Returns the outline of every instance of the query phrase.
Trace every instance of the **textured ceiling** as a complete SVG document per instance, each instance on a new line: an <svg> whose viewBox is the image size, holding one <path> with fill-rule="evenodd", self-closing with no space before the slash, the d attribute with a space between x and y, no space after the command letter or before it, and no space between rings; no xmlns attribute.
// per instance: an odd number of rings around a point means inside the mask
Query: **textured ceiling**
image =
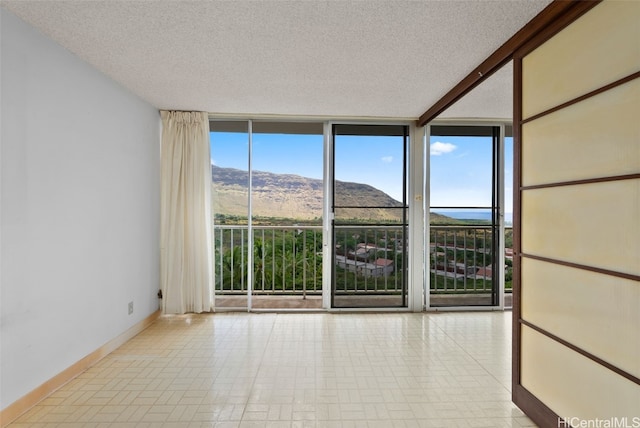
<svg viewBox="0 0 640 428"><path fill-rule="evenodd" d="M161 109L203 110L213 113L240 114L261 114L417 118L442 96L548 4L551 0L391 1L178 1L156 0L32 1L0 0L2 5L151 104ZM441 117L474 117L511 118L511 67L506 67L444 113Z"/></svg>

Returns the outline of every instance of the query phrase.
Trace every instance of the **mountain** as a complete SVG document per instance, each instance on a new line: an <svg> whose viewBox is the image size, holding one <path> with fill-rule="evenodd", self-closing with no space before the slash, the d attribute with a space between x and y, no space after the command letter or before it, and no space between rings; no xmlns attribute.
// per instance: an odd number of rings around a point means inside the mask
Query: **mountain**
<svg viewBox="0 0 640 428"><path fill-rule="evenodd" d="M319 220L322 216L323 192L323 180L288 174L278 174L254 170L253 175L253 193L252 208L254 216L260 217L293 219L303 221ZM335 196L335 206L366 206L379 208L336 208L336 217L343 220L352 219L398 222L402 220L402 209L402 203L378 189L366 184L336 181ZM248 188L248 172L236 169L219 167L214 165L212 169L213 212L229 216L246 217ZM455 223L456 221L448 217L432 213L431 223Z"/></svg>
<svg viewBox="0 0 640 428"><path fill-rule="evenodd" d="M307 220L319 219L322 215L323 191L323 180L288 174L278 174L260 171L253 171L253 192L252 209L255 216L263 217L288 218ZM241 217L246 216L248 187L248 172L236 169L212 166L213 198L214 212ZM380 190L365 184L336 181L336 205L349 206L367 206L401 208L402 204ZM397 209L370 208L368 209L356 208L354 209L339 209L337 215L341 218L359 218L395 221L401 220L401 210Z"/></svg>

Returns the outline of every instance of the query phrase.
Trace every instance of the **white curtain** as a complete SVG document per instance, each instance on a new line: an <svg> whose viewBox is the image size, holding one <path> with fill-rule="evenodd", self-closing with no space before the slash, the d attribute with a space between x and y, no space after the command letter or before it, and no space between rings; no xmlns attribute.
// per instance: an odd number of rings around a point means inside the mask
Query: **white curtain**
<svg viewBox="0 0 640 428"><path fill-rule="evenodd" d="M207 312L213 309L213 282L211 268L211 170L208 115L203 112L184 112L162 111L161 184L161 280L163 313Z"/></svg>

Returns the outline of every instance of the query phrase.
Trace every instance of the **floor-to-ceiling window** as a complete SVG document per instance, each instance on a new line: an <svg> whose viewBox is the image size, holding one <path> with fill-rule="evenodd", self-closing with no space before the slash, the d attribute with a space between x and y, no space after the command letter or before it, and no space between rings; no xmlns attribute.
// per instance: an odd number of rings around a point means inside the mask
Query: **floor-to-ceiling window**
<svg viewBox="0 0 640 428"><path fill-rule="evenodd" d="M253 121L252 132L252 173L251 204L253 247L253 271L252 308L322 308L323 261L322 256L323 178L323 123Z"/></svg>
<svg viewBox="0 0 640 428"><path fill-rule="evenodd" d="M249 121L210 121L210 131L212 182L212 200L214 247L214 287L216 308L224 308L247 309L247 294L250 278L247 268L249 261L249 248L250 242L248 232L249 194Z"/></svg>
<svg viewBox="0 0 640 428"><path fill-rule="evenodd" d="M332 228L333 248L332 307L407 307L407 253L408 249L407 154L409 139L408 126L392 125L333 125L333 161L332 200L333 222Z"/></svg>
<svg viewBox="0 0 640 428"><path fill-rule="evenodd" d="M498 306L502 304L502 284L505 278L504 257L504 185L505 167L503 143L505 126L469 126L438 125L430 127L429 152L430 213L428 258L429 262L429 307Z"/></svg>
<svg viewBox="0 0 640 428"><path fill-rule="evenodd" d="M513 301L512 297L513 285L513 210L514 174L513 170L514 150L513 137L511 136L510 129L507 129L507 133L504 139L504 261L505 265L504 270L504 307L511 308Z"/></svg>
<svg viewBox="0 0 640 428"><path fill-rule="evenodd" d="M215 272L216 307L240 309L253 308L321 308L322 288L322 218L324 198L323 185L323 123L244 121L213 121L211 123L211 145L215 254L214 266Z"/></svg>
<svg viewBox="0 0 640 428"><path fill-rule="evenodd" d="M512 140L505 126L471 126L431 125L426 154L427 158L429 223L428 243L410 253L412 239L420 233L421 228L410 224L410 199L421 205L422 187L411 182L409 126L403 125L338 124L295 122L211 120L211 151L215 248L215 287L217 308L252 309L299 309L381 307L407 308L412 287L422 287L414 272L422 270L421 262L410 266L410 256L423 249L429 288L425 299L428 307L511 306L512 247ZM413 184L418 193L409 198L409 189Z"/></svg>
<svg viewBox="0 0 640 428"><path fill-rule="evenodd" d="M322 122L284 122L249 120L211 120L211 152L213 200L215 294L217 309L306 309L358 307L390 307L403 308L408 306L408 172L409 128L405 125L329 125Z"/></svg>

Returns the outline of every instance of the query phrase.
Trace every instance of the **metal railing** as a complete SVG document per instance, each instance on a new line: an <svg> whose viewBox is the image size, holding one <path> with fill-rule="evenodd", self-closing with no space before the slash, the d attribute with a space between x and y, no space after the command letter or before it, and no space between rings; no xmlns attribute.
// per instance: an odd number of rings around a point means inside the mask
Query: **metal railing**
<svg viewBox="0 0 640 428"><path fill-rule="evenodd" d="M430 293L435 294L453 294L488 293L492 292L494 276L493 267L492 235L493 229L491 225L473 226L458 225L450 226L430 225L430 232L429 256L430 260ZM511 265L509 256L502 255L505 259L505 292L511 293ZM509 248L512 237L512 228L508 226L505 230L505 243Z"/></svg>
<svg viewBox="0 0 640 428"><path fill-rule="evenodd" d="M405 228L400 225L350 226L335 226L335 252L334 281L336 294L399 294L406 291L405 277L406 265L406 245Z"/></svg>
<svg viewBox="0 0 640 428"><path fill-rule="evenodd" d="M406 241L402 226L335 226L335 264L334 268L336 293L345 294L395 294L405 292L406 261L405 250ZM274 295L291 295L322 294L322 228L318 226L253 226L254 239L253 252L253 294ZM487 293L492 291L491 226L449 226L431 225L429 253L431 273L431 294ZM236 295L247 294L247 266L249 246L247 225L215 225L214 229L215 249L215 290L217 295ZM511 293L511 262L506 254L505 292ZM511 240L512 230L510 226L504 230L507 248Z"/></svg>
<svg viewBox="0 0 640 428"><path fill-rule="evenodd" d="M253 294L321 294L322 288L322 228L318 226L253 226L254 241L253 246ZM247 267L249 244L248 226L216 225L214 229L215 251L215 292L221 295L246 294L248 285L247 276Z"/></svg>

